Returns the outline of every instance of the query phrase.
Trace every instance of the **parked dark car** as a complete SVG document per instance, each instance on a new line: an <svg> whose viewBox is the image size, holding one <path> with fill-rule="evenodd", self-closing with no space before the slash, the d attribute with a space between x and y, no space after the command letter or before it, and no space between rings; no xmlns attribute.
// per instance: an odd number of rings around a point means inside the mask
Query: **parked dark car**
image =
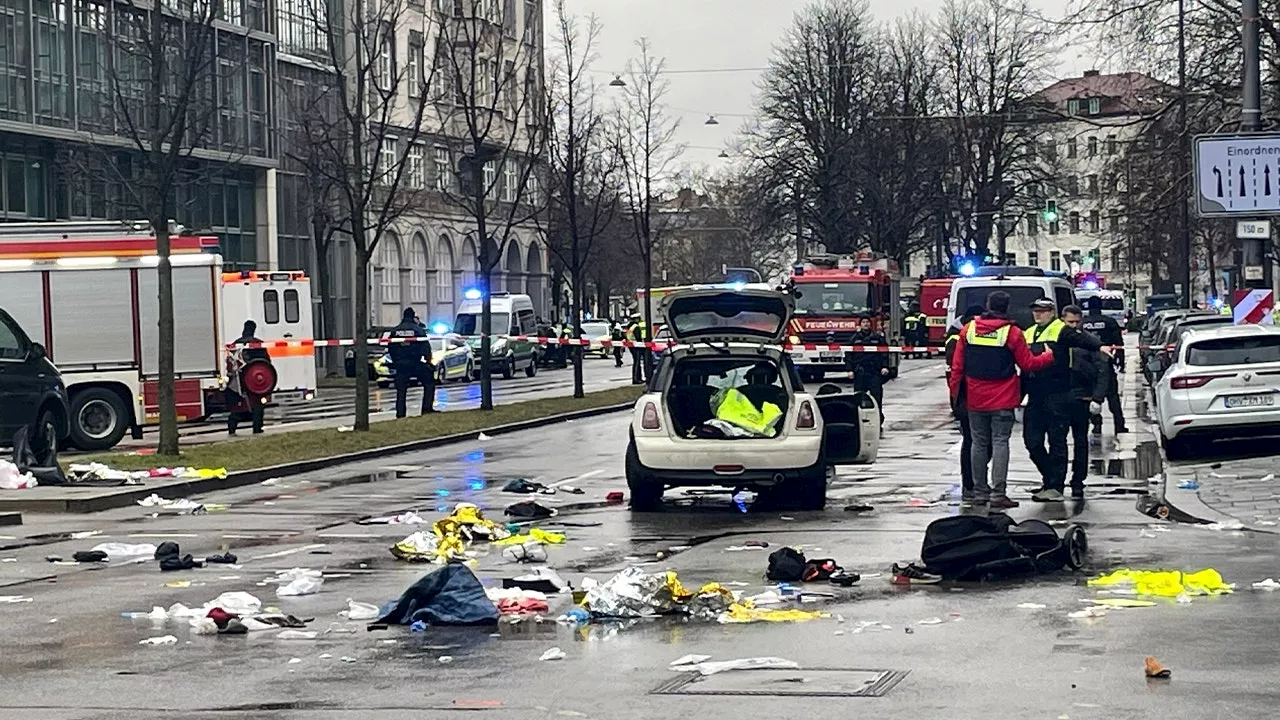
<svg viewBox="0 0 1280 720"><path fill-rule="evenodd" d="M375 379L375 373L373 364L377 359L386 354L388 350L386 345L376 345L372 342L381 339L383 335L391 331L390 327L377 326L369 328L367 336L370 342L368 349L369 357L369 365L368 378ZM356 378L355 357L355 349L350 349L345 353L344 366L344 373L347 378Z"/></svg>
<svg viewBox="0 0 1280 720"><path fill-rule="evenodd" d="M25 426L42 438L47 446L55 449L62 447L70 432L70 412L67 392L59 371L50 360L43 346L31 340L8 313L0 308L0 445L10 445L16 432Z"/></svg>

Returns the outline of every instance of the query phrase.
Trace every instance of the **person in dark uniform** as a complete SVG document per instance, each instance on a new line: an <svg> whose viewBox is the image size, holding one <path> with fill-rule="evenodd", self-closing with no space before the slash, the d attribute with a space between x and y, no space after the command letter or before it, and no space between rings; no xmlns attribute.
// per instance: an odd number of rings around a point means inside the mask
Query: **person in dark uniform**
<svg viewBox="0 0 1280 720"><path fill-rule="evenodd" d="M229 435L236 436L239 423L245 419L246 414L251 421L253 434L263 433L264 417L264 405L263 398L250 393L243 388L240 372L248 362L259 360L270 362L269 352L263 348L242 348L235 354L239 357L228 358L229 365L233 365L230 374L230 381L226 390L226 403L229 409L227 429ZM246 320L243 327L241 336L234 341L237 345L263 342L256 336L256 321ZM244 411L230 409L243 403L248 408Z"/></svg>
<svg viewBox="0 0 1280 720"><path fill-rule="evenodd" d="M645 354L649 351L644 346L630 348L632 359L632 384L644 384L646 380L646 361ZM626 333L626 339L633 342L645 342L647 337L641 317L634 317Z"/></svg>
<svg viewBox="0 0 1280 720"><path fill-rule="evenodd" d="M610 325L610 339L615 343L612 348L612 352L615 363L615 367L621 368L623 364L624 347L620 344L625 338L624 329L619 321L614 320Z"/></svg>
<svg viewBox="0 0 1280 720"><path fill-rule="evenodd" d="M881 431L883 435L884 414L883 409L883 391L884 379L889 373L886 354L881 352L850 352L846 354L846 363L853 374L855 389L869 394L875 399L879 410ZM851 345L887 346L887 340L883 334L872 329L870 318L863 316L860 320L859 329L855 332L850 341Z"/></svg>
<svg viewBox="0 0 1280 720"><path fill-rule="evenodd" d="M395 405L396 418L404 418L407 414L407 391L412 380L418 379L423 388L422 414L434 412L435 376L434 368L429 360L432 350L430 343L424 340L389 344L388 353L394 369ZM385 334L383 338L427 338L426 328L419 322L413 309L405 308L401 322Z"/></svg>
<svg viewBox="0 0 1280 720"><path fill-rule="evenodd" d="M961 507L966 510L973 508L974 492L972 468L972 436L968 413L966 407L966 389L962 383L959 388L958 395L951 398L952 412L959 423L962 436L960 461L962 486ZM968 308L956 324L951 327L945 340L945 358L948 377L960 335L964 332L969 323L984 312L984 307L976 305Z"/></svg>
<svg viewBox="0 0 1280 720"><path fill-rule="evenodd" d="M1125 359L1123 349L1124 339L1120 325L1112 318L1102 314L1102 301L1100 297L1096 296L1087 299L1085 305L1088 312L1083 318L1081 324L1082 328L1098 337L1103 344L1114 347L1114 362L1108 365L1105 371L1107 376L1108 390L1106 397L1107 406L1113 418L1115 434L1128 433L1119 392L1121 386L1116 372L1123 372ZM1100 435L1102 428L1102 418L1099 414L1092 417L1093 432Z"/></svg>
<svg viewBox="0 0 1280 720"><path fill-rule="evenodd" d="M1071 378L1070 403L1068 416L1073 445L1071 465L1071 498L1078 500L1084 499L1084 484L1089 468L1089 431L1090 419L1101 413L1101 404L1108 392L1108 386L1111 382L1111 360L1100 353L1072 347L1068 364ZM1070 328L1081 328L1084 313L1079 307L1072 305L1063 309L1062 321Z"/></svg>
<svg viewBox="0 0 1280 720"><path fill-rule="evenodd" d="M1100 341L1092 335L1068 326L1056 316L1055 301L1042 298L1031 304L1035 324L1026 332L1033 353L1054 352L1054 361L1050 368L1025 375L1022 389L1028 400L1024 416L1023 439L1027 449L1042 478L1042 487L1033 493L1032 499L1038 502L1062 502L1066 481L1068 461L1067 437L1070 426L1069 416L1071 384L1069 362L1071 348L1081 348L1096 352L1102 348ZM1103 350L1109 357L1111 350Z"/></svg>

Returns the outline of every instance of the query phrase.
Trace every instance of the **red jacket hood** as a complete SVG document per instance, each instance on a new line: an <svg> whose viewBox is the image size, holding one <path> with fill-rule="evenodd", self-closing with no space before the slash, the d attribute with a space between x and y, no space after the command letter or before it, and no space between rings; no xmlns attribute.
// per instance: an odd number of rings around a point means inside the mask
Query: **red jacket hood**
<svg viewBox="0 0 1280 720"><path fill-rule="evenodd" d="M984 315L973 320L977 332L981 334L990 333L995 331L1002 327L1009 325L1013 325L1014 321L1010 318L1002 316L988 315Z"/></svg>

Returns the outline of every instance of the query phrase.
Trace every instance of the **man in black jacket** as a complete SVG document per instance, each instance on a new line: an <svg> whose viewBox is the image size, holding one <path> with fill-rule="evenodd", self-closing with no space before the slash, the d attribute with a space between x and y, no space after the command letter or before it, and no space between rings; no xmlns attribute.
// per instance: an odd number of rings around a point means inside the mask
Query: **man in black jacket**
<svg viewBox="0 0 1280 720"><path fill-rule="evenodd" d="M883 435L884 414L883 409L883 388L884 378L888 375L887 356L882 352L873 351L869 352L851 352L846 354L846 362L853 374L855 389L870 394L875 400L879 409L881 431ZM877 346L887 346L887 338L881 333L872 329L870 319L862 316L858 329L849 342L854 345Z"/></svg>
<svg viewBox="0 0 1280 720"><path fill-rule="evenodd" d="M1116 371L1124 372L1123 336L1120 325L1112 318L1102 314L1102 301L1099 296L1086 299L1085 304L1088 314L1084 316L1081 324L1082 328L1098 337L1103 344L1115 347L1114 362L1109 364L1105 370L1109 382L1106 401L1114 422L1115 434L1128 433L1123 413L1123 409L1119 393L1119 383ZM1102 421L1101 414L1092 417L1093 431L1096 435L1101 433Z"/></svg>
<svg viewBox="0 0 1280 720"><path fill-rule="evenodd" d="M434 368L431 364L432 347L426 339L427 331L417 318L415 311L411 308L405 308L401 322L384 335L384 339L399 339L403 341L391 343L387 350L394 370L395 404L396 418L404 418L407 414L407 391L412 380L417 379L423 387L422 414L434 412L435 376Z"/></svg>
<svg viewBox="0 0 1280 720"><path fill-rule="evenodd" d="M1024 416L1023 436L1025 445L1042 478L1043 486L1031 495L1036 502L1062 502L1068 466L1067 436L1070 428L1070 349L1079 348L1097 352L1103 346L1096 337L1077 329L1069 327L1058 318L1054 301L1042 298L1031 305L1035 324L1025 333L1033 353L1054 351L1055 361L1050 369L1025 375L1022 387L1028 401ZM1111 350L1103 350L1110 357Z"/></svg>
<svg viewBox="0 0 1280 720"><path fill-rule="evenodd" d="M264 398L253 394L244 389L241 373L248 362L261 360L270 363L269 352L263 348L240 348L229 361L228 365L232 371L226 391L226 402L229 410L227 427L229 435L236 436L239 424L247 413L251 421L253 434L263 433L264 417ZM246 320L243 326L241 336L234 341L237 346L263 342L256 335L257 323L252 320ZM239 410L231 409L243 403L247 410Z"/></svg>
<svg viewBox="0 0 1280 720"><path fill-rule="evenodd" d="M1102 401L1107 395L1113 376L1110 372L1111 360L1100 353L1079 348L1071 348L1069 364L1071 383L1068 417L1073 443L1073 453L1071 465L1071 498L1078 500L1084 499L1084 483L1089 467L1089 426L1091 418L1095 418L1100 414ZM1080 328L1083 320L1081 308L1068 305L1063 311L1061 320L1070 328Z"/></svg>

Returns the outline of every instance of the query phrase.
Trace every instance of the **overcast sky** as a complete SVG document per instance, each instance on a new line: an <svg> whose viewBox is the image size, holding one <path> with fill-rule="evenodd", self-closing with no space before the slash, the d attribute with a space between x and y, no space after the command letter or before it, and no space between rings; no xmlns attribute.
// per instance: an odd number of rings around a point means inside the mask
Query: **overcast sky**
<svg viewBox="0 0 1280 720"><path fill-rule="evenodd" d="M731 151L734 132L752 110L758 72L682 72L740 68L759 68L766 65L773 45L791 23L795 12L807 4L806 0L566 0L571 13L579 15L595 14L603 25L598 44L597 78L602 87L636 54L635 40L648 36L656 55L666 58L670 81L669 106L681 119L680 140L689 146L685 159L688 164L714 167L723 161L717 157L723 146ZM873 12L880 20L889 20L915 10L926 12L941 5L938 0L869 0ZM1088 59L1076 57L1064 61L1064 73L1077 74L1090 66ZM554 22L552 2L547 1L547 28ZM705 126L709 114L716 114L720 125ZM1063 0L1044 0L1046 11Z"/></svg>

